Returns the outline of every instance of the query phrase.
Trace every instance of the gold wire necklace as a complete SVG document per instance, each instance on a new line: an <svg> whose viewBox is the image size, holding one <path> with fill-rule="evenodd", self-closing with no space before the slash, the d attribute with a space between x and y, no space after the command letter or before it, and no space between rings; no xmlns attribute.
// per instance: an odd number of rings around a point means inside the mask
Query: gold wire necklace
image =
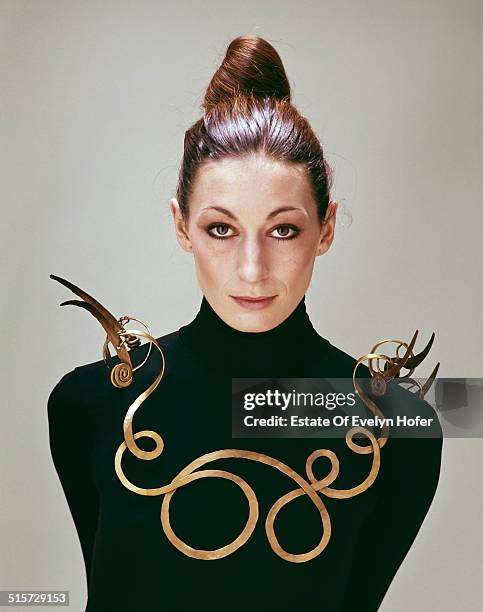
<svg viewBox="0 0 483 612"><path fill-rule="evenodd" d="M434 332L426 347L417 355L412 354L418 333L417 329L409 345L401 340L386 339L378 342L370 351L357 360L352 377L355 390L369 410L384 422L378 439L366 427L352 427L345 435L346 444L356 454L373 454L370 472L360 484L348 489L331 488L339 473L339 459L331 449L315 449L306 459L306 477L301 476L289 466L275 458L259 452L240 449L222 449L207 453L195 459L179 472L169 484L155 488L141 488L129 481L122 469L122 457L126 448L136 457L143 460L152 460L160 456L164 448L164 439L156 432L147 429L133 434L133 417L140 406L159 385L165 370L165 357L161 348L144 323L133 316L123 316L117 319L95 299L77 286L61 277L51 274L51 278L62 284L84 300L67 300L60 305L77 305L87 310L100 322L107 334L102 351L103 359L109 369L107 361L110 357L109 344L113 346L120 360L110 371L110 382L117 388L129 387L133 379L133 374L147 362L153 346L160 352L162 363L160 371L151 385L132 402L128 409L123 422L124 441L119 445L114 458L115 471L121 483L132 492L146 496L163 496L160 515L162 528L168 539L179 551L192 558L203 560L215 560L228 556L247 542L253 532L259 516L258 501L254 491L246 481L234 473L218 469L198 469L215 460L229 458L256 461L274 467L293 480L297 487L277 499L268 512L265 521L267 539L274 552L284 560L296 563L306 562L318 556L326 548L331 536L331 520L321 495L332 498L345 499L361 494L371 486L378 476L381 460L381 451L388 439L389 429L382 412L363 390L356 379L356 371L360 364L367 359L371 377L371 391L376 396L384 395L388 381L399 378L417 385L419 395L422 399L431 386L439 367L439 362L424 385L409 377L430 351L434 338ZM236 483L246 496L249 508L246 524L238 536L229 544L213 550L196 549L188 545L175 534L170 524L169 513L170 502L175 491L193 481L206 477L223 478ZM322 535L318 544L310 551L298 554L288 552L282 548L275 534L274 525L276 517L281 508L304 493L314 504L322 521ZM143 337L149 342L147 354L141 363L133 367L129 351L140 344ZM322 480L314 477L313 464L320 457L327 457L332 465L329 472ZM392 357L377 352L378 347L386 343L397 343L396 355ZM147 436L155 442L155 448L150 451L141 450L135 440ZM364 434L369 440L371 445L360 445L352 439L357 434ZM126 330L124 326L131 321L137 321L145 330ZM404 377L398 377L402 366L410 371ZM378 366L381 359L385 362L382 372ZM403 357L398 356L401 347L406 349ZM376 369L372 362L377 361Z"/></svg>

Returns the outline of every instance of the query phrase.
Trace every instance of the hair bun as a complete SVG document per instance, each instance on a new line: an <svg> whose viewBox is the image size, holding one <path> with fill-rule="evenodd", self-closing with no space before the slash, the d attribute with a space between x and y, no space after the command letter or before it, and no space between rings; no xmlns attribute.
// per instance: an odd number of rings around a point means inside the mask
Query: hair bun
<svg viewBox="0 0 483 612"><path fill-rule="evenodd" d="M222 63L213 76L205 92L202 107L205 111L222 102L233 100L236 96L241 94L259 97L271 96L279 100L286 99L290 102L291 98L290 85L281 59L274 47L263 38L256 36L238 36L229 45Z"/></svg>

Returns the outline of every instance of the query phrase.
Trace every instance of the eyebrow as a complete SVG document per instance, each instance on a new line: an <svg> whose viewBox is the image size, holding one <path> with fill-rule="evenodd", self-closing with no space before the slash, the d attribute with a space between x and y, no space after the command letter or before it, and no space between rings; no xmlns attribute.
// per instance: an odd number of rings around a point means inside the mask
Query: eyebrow
<svg viewBox="0 0 483 612"><path fill-rule="evenodd" d="M293 211L291 210L303 212L303 210L299 208L290 206L284 206L274 210L267 215L266 220L270 219L279 214L286 211ZM200 212L207 210L213 209L225 214L236 221L238 221L237 217L229 210L223 207L217 206L212 206L203 208Z"/></svg>

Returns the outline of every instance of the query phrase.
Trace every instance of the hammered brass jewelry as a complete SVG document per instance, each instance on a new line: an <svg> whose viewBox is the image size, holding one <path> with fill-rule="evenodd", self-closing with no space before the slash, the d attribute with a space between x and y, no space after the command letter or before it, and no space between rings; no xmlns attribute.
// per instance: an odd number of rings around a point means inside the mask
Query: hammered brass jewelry
<svg viewBox="0 0 483 612"><path fill-rule="evenodd" d="M327 509L320 496L341 499L353 497L367 490L377 478L381 460L380 449L387 443L389 427L384 422L379 439L365 427L352 427L345 435L346 444L354 452L360 454L373 454L372 466L368 475L361 483L351 489L337 489L330 486L336 479L339 473L339 461L335 453L328 449L317 449L306 458L306 477L301 476L289 466L266 454L240 449L223 449L207 453L195 459L184 468L166 485L156 488L141 488L129 481L122 470L122 457L126 448L139 459L150 460L160 456L164 448L164 439L157 433L148 429L133 434L133 418L137 409L159 384L165 372L165 359L162 349L144 324L134 317L124 316L117 319L95 299L75 285L58 276L49 275L85 300L71 300L61 303L80 306L92 313L102 325L107 334L102 353L105 364L110 355L108 345L112 344L121 362L111 369L110 379L112 384L120 389L131 385L133 373L145 364L153 346L159 351L162 361L161 369L152 384L129 406L123 422L124 441L119 445L114 458L114 468L121 483L129 490L140 495L151 496L164 495L161 506L160 518L162 527L168 539L179 551L192 558L203 560L216 560L230 555L248 541L256 525L259 513L257 496L249 484L236 474L220 469L199 469L215 460L228 458L253 460L274 467L293 480L296 487L275 501L265 518L265 529L268 541L274 552L283 559L295 563L306 562L318 556L328 544L331 536L331 522ZM209 550L196 549L183 542L174 532L170 524L169 513L170 501L175 491L193 481L205 477L224 478L238 485L247 498L249 508L247 522L238 536L230 543L217 549ZM388 381L398 378L415 382L408 377L427 355L434 339L434 332L424 350L417 355L412 354L418 333L417 329L409 344L399 340L384 340L377 343L368 354L362 356L358 359L353 372L354 388L364 403L374 415L384 419L383 413L361 388L356 379L356 370L362 362L368 360L371 377L371 390L376 397L384 395ZM322 534L319 543L310 551L298 554L285 551L275 535L274 525L279 509L304 493L313 502L321 518ZM129 352L132 347L140 345L142 337L150 343L146 357L142 363L133 368ZM313 463L320 457L328 458L331 465L330 472L318 481L314 476ZM397 343L396 356L392 357L376 352L379 346L389 342ZM144 451L137 445L136 440L143 437L149 437L156 443L153 451ZM424 387L418 385L420 398L428 391L439 367L439 362ZM146 330L126 330L124 324L137 320ZM363 434L369 439L370 445L360 445L352 439L357 434ZM403 367L411 371L404 377L400 377L400 372ZM402 346L406 349L403 356L399 357L399 350ZM383 371L379 369L379 360L384 360ZM375 360L377 369L372 365Z"/></svg>

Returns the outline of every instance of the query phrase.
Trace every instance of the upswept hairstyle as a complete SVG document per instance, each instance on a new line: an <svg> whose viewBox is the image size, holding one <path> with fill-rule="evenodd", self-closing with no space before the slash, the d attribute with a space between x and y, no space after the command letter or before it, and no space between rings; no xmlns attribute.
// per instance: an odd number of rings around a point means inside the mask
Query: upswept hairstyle
<svg viewBox="0 0 483 612"><path fill-rule="evenodd" d="M323 224L329 203L332 184L332 171L324 157L322 146L310 125L291 102L291 88L281 58L272 45L263 38L256 36L239 36L229 44L224 59L212 78L206 90L202 104L203 116L186 131L184 139L184 151L179 174L176 195L183 218L189 219L189 197L197 171L205 163L224 158L237 158L260 153L275 161L299 164L309 177L318 212L319 224Z"/></svg>

